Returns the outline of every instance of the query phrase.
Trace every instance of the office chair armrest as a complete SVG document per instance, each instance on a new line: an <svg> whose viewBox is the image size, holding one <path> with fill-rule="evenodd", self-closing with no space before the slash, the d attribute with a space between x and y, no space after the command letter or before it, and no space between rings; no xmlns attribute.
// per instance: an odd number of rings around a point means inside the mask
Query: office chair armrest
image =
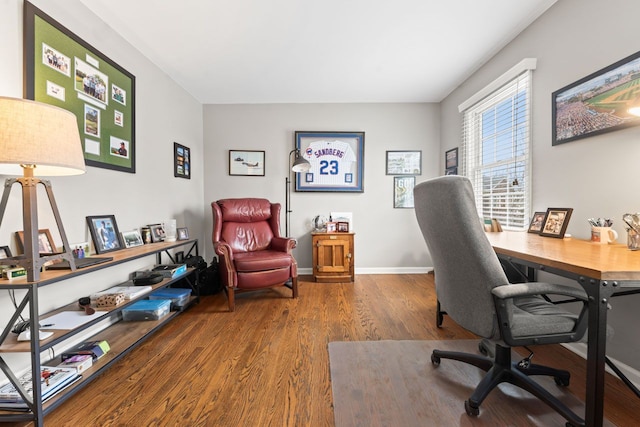
<svg viewBox="0 0 640 427"><path fill-rule="evenodd" d="M564 285L544 283L542 282L526 282L528 283L515 284L511 284L497 287L492 289L492 294L500 299L512 299L517 297L541 295L561 295L571 297L583 302L587 302L588 300L587 294L581 289Z"/></svg>

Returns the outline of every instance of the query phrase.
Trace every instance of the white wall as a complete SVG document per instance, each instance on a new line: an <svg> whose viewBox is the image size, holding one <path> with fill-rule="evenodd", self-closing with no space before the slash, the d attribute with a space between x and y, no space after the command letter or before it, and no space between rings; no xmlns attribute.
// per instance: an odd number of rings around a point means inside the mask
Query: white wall
<svg viewBox="0 0 640 427"><path fill-rule="evenodd" d="M460 144L460 116L457 106L525 57L536 57L539 63L533 74L532 127L532 209L543 212L548 207L573 207L574 211L567 232L578 238L589 238L590 229L586 219L592 217L611 217L614 221L614 227L626 242L622 218L623 213L640 211L640 195L636 186L640 153L640 126L575 141L557 146L551 146L551 93L561 88L640 50L637 34L640 3L621 0L612 0L605 3L598 0L564 0L558 2L441 103L441 153ZM609 315L615 334L609 345L608 354L640 371L640 337L635 326L638 321L637 306L640 302L640 296L613 299Z"/></svg>
<svg viewBox="0 0 640 427"><path fill-rule="evenodd" d="M70 242L90 241L85 216L114 214L121 231L135 229L147 224L175 218L179 226L189 227L191 237L203 238L202 108L201 104L179 87L165 74L113 31L78 0L40 0L33 3L104 54L136 76L136 173L132 174L90 167L85 175L50 179L65 229ZM0 96L22 97L23 80L22 35L22 0L1 0L0 8ZM41 288L40 309L45 312L94 292L127 280L130 272L153 265L155 258L148 257L141 260L87 275L62 283ZM14 232L22 229L22 219L19 186L14 186L8 208L0 229L0 245L8 245L16 252ZM175 141L191 148L193 161L192 180L173 178L173 145ZM51 216L46 196L39 197L40 216L40 228L57 229ZM0 285L0 324L4 324L12 310L10 301Z"/></svg>
<svg viewBox="0 0 640 427"><path fill-rule="evenodd" d="M295 255L300 269L311 272L311 253L310 220L317 214L328 216L331 211L353 212L355 237L355 261L356 273L422 271L431 265L424 242L420 239L414 209L393 209L393 176L384 175L386 150L423 150L423 174L417 177L417 182L441 174L439 167L439 107L434 104L277 104L273 105L205 105L204 110L205 205L209 206L212 201L232 197L263 197L282 204L281 232L284 236L285 179L288 172L288 154L294 147L294 131L365 131L364 160L364 193L326 193L292 192L291 236L299 239ZM229 149L240 150L266 150L265 177L241 177L228 175L228 153ZM212 220L206 224L208 233L212 228ZM206 248L212 248L208 239Z"/></svg>

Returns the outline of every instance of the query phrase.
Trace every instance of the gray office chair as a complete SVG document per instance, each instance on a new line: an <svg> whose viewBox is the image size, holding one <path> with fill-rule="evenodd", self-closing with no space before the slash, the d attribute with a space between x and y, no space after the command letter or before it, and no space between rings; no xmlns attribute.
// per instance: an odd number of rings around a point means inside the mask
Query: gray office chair
<svg viewBox="0 0 640 427"><path fill-rule="evenodd" d="M433 260L437 298L450 318L464 328L495 344L495 359L481 355L434 350L431 357L432 363L437 367L443 359L451 359L471 364L487 372L470 397L464 404L467 414L477 417L481 403L499 383L508 382L529 392L544 402L568 420L567 425L583 426L585 421L529 376L545 375L554 377L556 384L566 387L569 383L569 372L529 363L530 357L518 362L511 361L511 346L525 346L579 341L584 335L587 328L587 297L582 289L567 286L535 282L510 284L478 218L472 186L467 178L460 176L444 176L420 183L414 189L415 211L419 225ZM583 304L579 315L566 311L542 298L543 294L548 296L559 295L574 298Z"/></svg>

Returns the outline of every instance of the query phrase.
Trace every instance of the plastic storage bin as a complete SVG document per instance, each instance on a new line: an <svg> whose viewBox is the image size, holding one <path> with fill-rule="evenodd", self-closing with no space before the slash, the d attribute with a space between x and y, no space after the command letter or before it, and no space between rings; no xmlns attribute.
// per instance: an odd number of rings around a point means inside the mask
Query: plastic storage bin
<svg viewBox="0 0 640 427"><path fill-rule="evenodd" d="M165 299L158 299L156 300L141 300L122 310L123 316L123 320L128 321L157 320L168 314L170 310L171 300Z"/></svg>
<svg viewBox="0 0 640 427"><path fill-rule="evenodd" d="M153 292L149 295L149 300L158 300L167 299L171 300L171 310L181 310L188 301L191 294L191 290L182 288L162 288L164 289L159 289Z"/></svg>

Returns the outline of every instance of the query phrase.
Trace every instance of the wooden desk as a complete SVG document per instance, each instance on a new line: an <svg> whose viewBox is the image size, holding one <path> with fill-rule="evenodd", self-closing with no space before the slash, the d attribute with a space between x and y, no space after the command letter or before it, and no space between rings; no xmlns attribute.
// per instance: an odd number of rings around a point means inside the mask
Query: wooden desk
<svg viewBox="0 0 640 427"><path fill-rule="evenodd" d="M576 280L582 286L589 296L589 304L587 366L587 385L585 405L585 421L587 426L602 426L606 344L607 304L612 294L624 287L640 288L640 251L631 251L623 244L606 245L594 244L589 241L571 238L563 239L550 238L524 232L499 232L486 233L498 257L514 263Z"/></svg>

